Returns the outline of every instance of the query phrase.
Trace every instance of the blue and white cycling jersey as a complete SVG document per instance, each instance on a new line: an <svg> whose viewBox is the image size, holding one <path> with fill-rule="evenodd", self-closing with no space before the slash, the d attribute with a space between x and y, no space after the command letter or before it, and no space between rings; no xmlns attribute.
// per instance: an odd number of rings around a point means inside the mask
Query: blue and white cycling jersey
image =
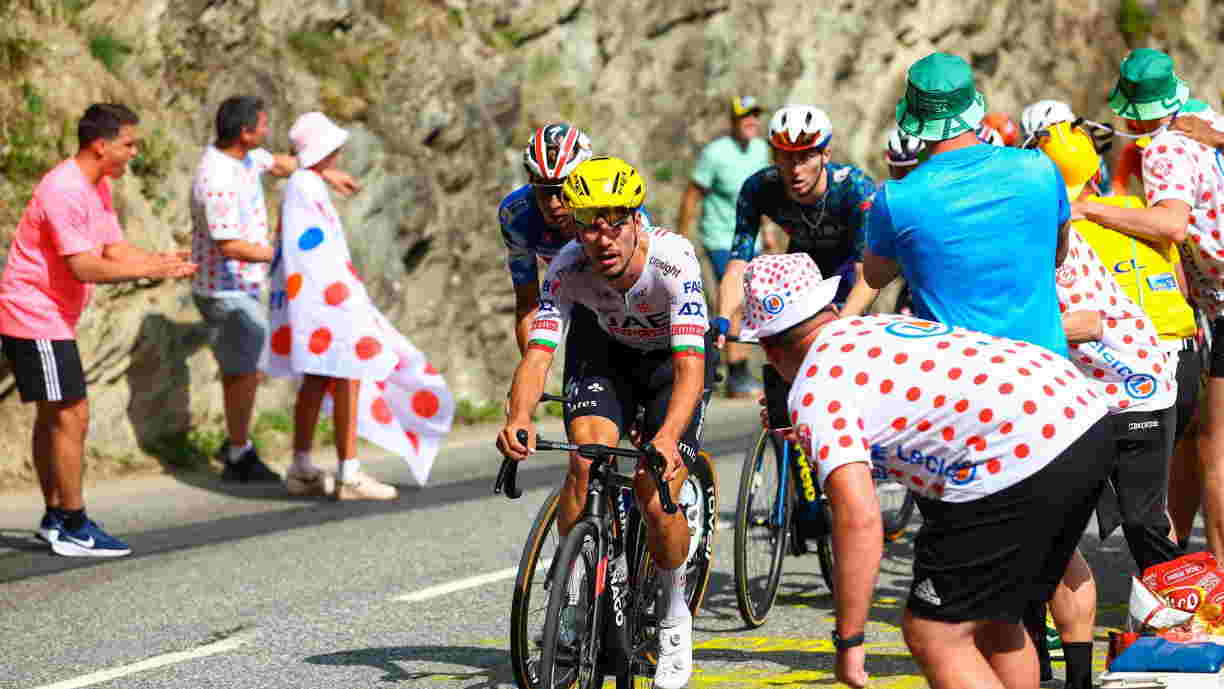
<svg viewBox="0 0 1224 689"><path fill-rule="evenodd" d="M548 265L566 243L573 238L548 225L536 201L530 184L526 184L507 195L499 204L498 215L502 236L507 249L507 266L515 286L539 283L538 259ZM646 226L652 225L650 215L642 208L642 219Z"/></svg>

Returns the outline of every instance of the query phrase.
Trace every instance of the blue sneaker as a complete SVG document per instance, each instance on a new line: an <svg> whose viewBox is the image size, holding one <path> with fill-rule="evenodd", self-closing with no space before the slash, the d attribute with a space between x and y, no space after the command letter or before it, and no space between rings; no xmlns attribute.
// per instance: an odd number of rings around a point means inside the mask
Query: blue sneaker
<svg viewBox="0 0 1224 689"><path fill-rule="evenodd" d="M53 543L58 537L63 528L63 524L61 518L56 514L46 510L40 522L36 532L38 537L49 544Z"/></svg>
<svg viewBox="0 0 1224 689"><path fill-rule="evenodd" d="M118 557L130 554L131 550L128 545L104 532L98 524L87 518L84 526L74 532L66 527L62 527L56 540L51 542L52 549L57 555L72 557Z"/></svg>

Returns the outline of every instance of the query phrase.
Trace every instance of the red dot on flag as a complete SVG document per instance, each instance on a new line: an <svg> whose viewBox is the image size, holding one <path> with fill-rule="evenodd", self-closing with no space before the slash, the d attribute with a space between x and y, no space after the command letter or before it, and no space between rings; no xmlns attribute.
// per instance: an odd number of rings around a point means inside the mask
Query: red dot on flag
<svg viewBox="0 0 1224 689"><path fill-rule="evenodd" d="M271 350L276 354L282 356L287 356L290 354L292 342L292 332L289 326L285 325L277 329L271 337L270 344Z"/></svg>
<svg viewBox="0 0 1224 689"><path fill-rule="evenodd" d="M341 282L334 282L325 289L324 294L324 298L326 303L331 306L337 306L343 303L350 295L349 288Z"/></svg>
<svg viewBox="0 0 1224 689"><path fill-rule="evenodd" d="M286 285L287 296L292 301L299 293L303 283L303 276L299 273L294 273L287 278Z"/></svg>
<svg viewBox="0 0 1224 689"><path fill-rule="evenodd" d="M313 354L322 354L330 347L332 339L332 333L327 327L322 327L317 329L311 334L308 347Z"/></svg>
<svg viewBox="0 0 1224 689"><path fill-rule="evenodd" d="M355 346L356 354L360 360L369 360L381 353L382 347L381 343L375 337L365 336L358 340Z"/></svg>
<svg viewBox="0 0 1224 689"><path fill-rule="evenodd" d="M423 418L432 418L438 413L440 406L440 401L436 394L429 390L419 390L412 396L412 407L414 412L419 416Z"/></svg>
<svg viewBox="0 0 1224 689"><path fill-rule="evenodd" d="M390 424L393 419L393 416L389 406L384 398L380 396L374 400L371 407L372 415L377 422L383 425Z"/></svg>
<svg viewBox="0 0 1224 689"><path fill-rule="evenodd" d="M405 430L405 434L409 441L412 445L415 452L420 452L420 447L419 436L414 432L410 430Z"/></svg>

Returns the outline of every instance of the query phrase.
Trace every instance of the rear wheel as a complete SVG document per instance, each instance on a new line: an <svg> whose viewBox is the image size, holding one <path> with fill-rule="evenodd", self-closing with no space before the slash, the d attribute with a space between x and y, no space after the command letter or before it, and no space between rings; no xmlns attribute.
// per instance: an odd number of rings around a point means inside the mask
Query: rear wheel
<svg viewBox="0 0 1224 689"><path fill-rule="evenodd" d="M782 483L781 470L783 444L774 434L763 430L756 443L747 451L741 471L735 521L734 574L737 603L744 623L754 628L763 624L776 598L791 525L793 500L791 487Z"/></svg>
<svg viewBox="0 0 1224 689"><path fill-rule="evenodd" d="M548 582L547 577L552 556L556 554L560 543L559 533L556 527L557 506L560 488L557 488L546 498L537 515L525 543L519 565L513 597L511 616L511 658L515 682L520 689L536 689L539 685L540 652L548 603Z"/></svg>
<svg viewBox="0 0 1224 689"><path fill-rule="evenodd" d="M539 686L548 689L593 689L602 678L599 663L601 634L596 593L598 562L598 529L591 522L578 522L568 534L558 554L552 571L541 653Z"/></svg>

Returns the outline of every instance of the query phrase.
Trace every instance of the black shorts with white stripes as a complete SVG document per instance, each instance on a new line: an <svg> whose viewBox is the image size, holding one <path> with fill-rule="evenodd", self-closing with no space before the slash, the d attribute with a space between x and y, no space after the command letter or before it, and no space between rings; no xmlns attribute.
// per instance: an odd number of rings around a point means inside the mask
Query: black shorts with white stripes
<svg viewBox="0 0 1224 689"><path fill-rule="evenodd" d="M75 401L86 397L86 380L76 340L33 340L0 335L0 343L4 355L12 368L21 400L25 402L48 401Z"/></svg>

